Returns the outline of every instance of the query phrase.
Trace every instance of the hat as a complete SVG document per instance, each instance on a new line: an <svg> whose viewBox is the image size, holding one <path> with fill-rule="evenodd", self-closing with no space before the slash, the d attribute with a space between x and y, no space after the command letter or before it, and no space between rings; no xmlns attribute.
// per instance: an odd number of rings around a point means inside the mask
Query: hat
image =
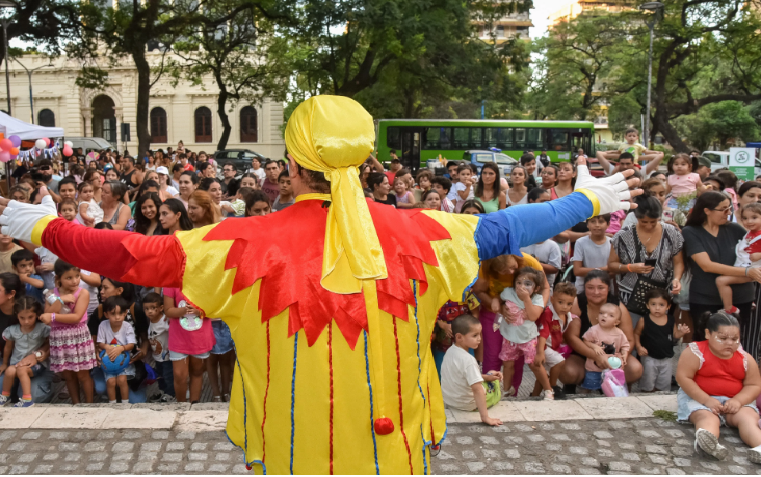
<svg viewBox="0 0 761 477"><path fill-rule="evenodd" d="M712 164L710 160L706 157L701 155L697 157L699 165L702 166L708 167L710 169Z"/></svg>
<svg viewBox="0 0 761 477"><path fill-rule="evenodd" d="M169 175L169 172L166 166L160 166L156 168L156 172L159 174Z"/></svg>
<svg viewBox="0 0 761 477"><path fill-rule="evenodd" d="M398 158L392 158L391 161L393 163L399 163L400 161L400 159Z"/></svg>

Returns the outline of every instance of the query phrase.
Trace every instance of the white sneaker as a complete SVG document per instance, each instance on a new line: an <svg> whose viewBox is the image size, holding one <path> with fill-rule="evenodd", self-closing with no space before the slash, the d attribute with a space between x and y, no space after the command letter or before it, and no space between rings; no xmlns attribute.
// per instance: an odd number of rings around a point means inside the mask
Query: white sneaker
<svg viewBox="0 0 761 477"><path fill-rule="evenodd" d="M696 432L696 437L694 447L697 453L698 448L708 454L719 460L723 460L727 457L728 449L722 445L718 443L718 438L708 430L700 428Z"/></svg>
<svg viewBox="0 0 761 477"><path fill-rule="evenodd" d="M517 394L515 389L512 385L508 390L504 392L503 396L505 397L509 397L516 396Z"/></svg>
<svg viewBox="0 0 761 477"><path fill-rule="evenodd" d="M752 448L747 451L748 460L754 463L761 464L761 451L755 448Z"/></svg>
<svg viewBox="0 0 761 477"><path fill-rule="evenodd" d="M543 400L552 401L554 401L554 392L551 390L543 390L541 394L543 396Z"/></svg>

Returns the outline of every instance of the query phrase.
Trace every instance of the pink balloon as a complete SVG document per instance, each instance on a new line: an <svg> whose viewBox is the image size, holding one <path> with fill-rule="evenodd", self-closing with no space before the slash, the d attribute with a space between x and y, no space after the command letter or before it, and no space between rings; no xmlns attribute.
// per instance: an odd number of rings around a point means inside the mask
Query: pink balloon
<svg viewBox="0 0 761 477"><path fill-rule="evenodd" d="M10 154L6 151L2 151L1 153L0 151L0 162L6 163L7 162L11 160L11 158Z"/></svg>
<svg viewBox="0 0 761 477"><path fill-rule="evenodd" d="M0 149L7 151L11 151L10 150L13 146L13 144L11 140L6 138L1 140L0 141Z"/></svg>
<svg viewBox="0 0 761 477"><path fill-rule="evenodd" d="M49 147L51 142L49 138L43 138L43 139L45 142L46 147Z"/></svg>
<svg viewBox="0 0 761 477"><path fill-rule="evenodd" d="M63 148L63 155L67 157L71 156L73 153L73 151L71 147L67 145L66 144Z"/></svg>

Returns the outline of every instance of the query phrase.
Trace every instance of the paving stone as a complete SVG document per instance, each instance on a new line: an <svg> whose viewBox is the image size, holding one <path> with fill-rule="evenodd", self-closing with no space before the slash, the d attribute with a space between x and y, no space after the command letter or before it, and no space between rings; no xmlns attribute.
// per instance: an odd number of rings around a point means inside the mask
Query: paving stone
<svg viewBox="0 0 761 477"><path fill-rule="evenodd" d="M519 444L517 445L523 444L523 439L522 437L514 436L507 436L504 438L505 442L512 444Z"/></svg>
<svg viewBox="0 0 761 477"><path fill-rule="evenodd" d="M88 459L91 461L96 461L101 462L106 460L109 456L109 454L105 452L96 452L98 453L93 453L89 454Z"/></svg>
<svg viewBox="0 0 761 477"><path fill-rule="evenodd" d="M125 473L129 470L129 466L127 463L123 462L115 462L111 464L109 468L109 472L113 474L116 473Z"/></svg>
<svg viewBox="0 0 761 477"><path fill-rule="evenodd" d="M503 451L507 458L513 459L517 459L520 458L520 452L516 449L504 449L504 451Z"/></svg>
<svg viewBox="0 0 761 477"><path fill-rule="evenodd" d="M167 445L166 449L167 451L171 451L184 450L185 448L185 443L183 442L168 442Z"/></svg>
<svg viewBox="0 0 761 477"><path fill-rule="evenodd" d="M131 431L127 431L123 434L123 438L128 439L142 439L143 437L143 433L139 431L129 430Z"/></svg>
<svg viewBox="0 0 761 477"><path fill-rule="evenodd" d="M492 465L493 468L499 471L504 471L513 470L514 468L513 464L508 462L493 462Z"/></svg>
<svg viewBox="0 0 761 477"><path fill-rule="evenodd" d="M645 448L646 452L650 454L655 454L668 455L668 451L662 446L656 445L646 445Z"/></svg>
<svg viewBox="0 0 761 477"><path fill-rule="evenodd" d="M533 442L541 442L545 440L545 439L542 435L538 434L532 434L527 436L528 439Z"/></svg>
<svg viewBox="0 0 761 477"><path fill-rule="evenodd" d="M676 429L666 429L665 431L670 437L677 438L682 437L684 436L684 432L680 430Z"/></svg>
<svg viewBox="0 0 761 477"><path fill-rule="evenodd" d="M232 454L226 453L217 453L216 456L216 460L219 461L229 461L231 457L229 456Z"/></svg>
<svg viewBox="0 0 761 477"><path fill-rule="evenodd" d="M167 462L180 462L182 459L182 453L164 453L161 460Z"/></svg>
<svg viewBox="0 0 761 477"><path fill-rule="evenodd" d="M461 454L462 454L462 459L469 460L474 460L478 458L473 450L463 450Z"/></svg>
<svg viewBox="0 0 761 477"><path fill-rule="evenodd" d="M100 440L108 440L113 439L115 435L115 431L103 431L98 434L97 439Z"/></svg>
<svg viewBox="0 0 761 477"><path fill-rule="evenodd" d="M27 474L29 466L27 465L11 465L10 468L9 474Z"/></svg>
<svg viewBox="0 0 761 477"><path fill-rule="evenodd" d="M214 445L213 450L218 451L230 451L236 448L235 447L235 446L229 442L219 442ZM451 433L452 427L451 425L449 429L448 428L448 433Z"/></svg>
<svg viewBox="0 0 761 477"><path fill-rule="evenodd" d="M640 460L639 456L635 453L622 453L622 458L629 461L638 461Z"/></svg>
<svg viewBox="0 0 761 477"><path fill-rule="evenodd" d="M560 425L563 429L570 430L579 430L581 429L578 423L560 423Z"/></svg>
<svg viewBox="0 0 761 477"><path fill-rule="evenodd" d="M524 468L527 473L532 473L541 474L546 473L542 464L537 462L528 462L524 464Z"/></svg>
<svg viewBox="0 0 761 477"><path fill-rule="evenodd" d="M574 460L572 456L561 454L557 454L553 456L553 459L559 462L568 463L572 462Z"/></svg>
<svg viewBox="0 0 761 477"><path fill-rule="evenodd" d="M630 472L631 468L629 464L624 462L619 462L615 461L617 462L611 462L607 463L609 470L613 471L626 472Z"/></svg>
<svg viewBox="0 0 761 477"><path fill-rule="evenodd" d="M706 462L700 461L700 465L704 468L715 471L721 471L720 467L714 463L710 462Z"/></svg>
<svg viewBox="0 0 761 477"><path fill-rule="evenodd" d="M639 467L639 470L640 474L646 474L651 475L662 474L662 472L659 468L653 467Z"/></svg>
<svg viewBox="0 0 761 477"><path fill-rule="evenodd" d="M595 468L584 467L580 467L578 470L578 474L587 475L595 475L600 474L600 473L599 469Z"/></svg>
<svg viewBox="0 0 761 477"><path fill-rule="evenodd" d="M730 472L734 474L742 475L747 474L747 470L744 468L740 466L735 465L732 465L728 466Z"/></svg>
<svg viewBox="0 0 761 477"><path fill-rule="evenodd" d="M43 456L43 460L47 461L60 459L59 458L59 454L57 453L51 453Z"/></svg>
<svg viewBox="0 0 761 477"><path fill-rule="evenodd" d="M455 438L455 442L460 445L470 445L473 443L473 439L471 437L467 436L459 436Z"/></svg>
<svg viewBox="0 0 761 477"><path fill-rule="evenodd" d="M489 445L497 445L500 443L499 442L495 437L491 436L479 436L479 440L484 444Z"/></svg>
<svg viewBox="0 0 761 477"><path fill-rule="evenodd" d="M195 442L191 444L190 450L193 451L205 451L207 447L208 443L202 442Z"/></svg>
<svg viewBox="0 0 761 477"><path fill-rule="evenodd" d="M180 432L176 434L176 439L183 440L194 440L196 435L196 433L191 431L186 431L184 432Z"/></svg>
<svg viewBox="0 0 761 477"><path fill-rule="evenodd" d="M120 441L122 442L117 442L112 445L111 451L116 453L119 452L132 452L134 448L134 442L126 441Z"/></svg>
<svg viewBox="0 0 761 477"><path fill-rule="evenodd" d="M35 440L39 438L42 434L42 432L38 432L34 431L36 432L28 432L22 435L22 439L27 440Z"/></svg>
<svg viewBox="0 0 761 477"><path fill-rule="evenodd" d="M229 468L229 464L213 464L209 466L208 471L210 473L218 473L222 474L227 473L227 472Z"/></svg>
<svg viewBox="0 0 761 477"><path fill-rule="evenodd" d="M725 440L728 442L738 444L742 443L742 441L740 438L732 436L724 436L724 440Z"/></svg>
<svg viewBox="0 0 761 477"><path fill-rule="evenodd" d="M65 456L64 460L67 462L76 462L80 461L82 457L80 453L69 453Z"/></svg>
<svg viewBox="0 0 761 477"><path fill-rule="evenodd" d="M631 426L632 425L625 421L612 420L608 422L609 426L614 429L621 429L630 428Z"/></svg>
<svg viewBox="0 0 761 477"><path fill-rule="evenodd" d="M553 443L549 443L545 446L547 450L555 452L559 451L562 449L562 445L560 444Z"/></svg>
<svg viewBox="0 0 761 477"><path fill-rule="evenodd" d="M599 467L599 463L598 460L592 457L582 457L581 460L582 464L586 466L593 467Z"/></svg>
<svg viewBox="0 0 761 477"><path fill-rule="evenodd" d="M114 454L112 457L112 461L128 461L132 459L134 455L133 453L117 453L119 454Z"/></svg>
<svg viewBox="0 0 761 477"><path fill-rule="evenodd" d="M17 431L4 431L0 432L0 441L3 441L8 440L13 438L17 435Z"/></svg>
<svg viewBox="0 0 761 477"><path fill-rule="evenodd" d="M685 447L681 447L673 446L675 447L671 447L671 451L674 455L682 457L691 456L694 452L692 448Z"/></svg>
<svg viewBox="0 0 761 477"><path fill-rule="evenodd" d="M628 450L632 450L636 449L636 445L630 443L620 442L618 444L621 449Z"/></svg>
<svg viewBox="0 0 761 477"><path fill-rule="evenodd" d="M153 470L153 462L138 462L133 466L132 471L134 473L151 473Z"/></svg>
<svg viewBox="0 0 761 477"><path fill-rule="evenodd" d="M197 453L189 453L188 456L188 460L193 461L204 461L208 460L208 454L206 453L199 453L195 452Z"/></svg>
<svg viewBox="0 0 761 477"><path fill-rule="evenodd" d="M466 466L470 472L474 473L478 473L483 470L486 466L486 464L482 462L468 462L467 461Z"/></svg>
<svg viewBox="0 0 761 477"><path fill-rule="evenodd" d="M588 449L584 447L577 447L571 446L573 447L569 447L569 451L573 454L581 455L585 455L588 454Z"/></svg>
<svg viewBox="0 0 761 477"><path fill-rule="evenodd" d="M8 446L8 450L14 452L21 452L25 451L28 447L28 443L18 442L14 442Z"/></svg>
<svg viewBox="0 0 761 477"><path fill-rule="evenodd" d="M606 431L596 431L592 434L599 439L612 439L614 436L610 433Z"/></svg>
<svg viewBox="0 0 761 477"><path fill-rule="evenodd" d="M691 465L691 460L682 458L675 457L673 460L674 460L674 464L678 466L679 467L690 467Z"/></svg>
<svg viewBox="0 0 761 477"><path fill-rule="evenodd" d="M602 457L614 457L615 455L611 450L607 449L598 448L597 451L599 456L600 455Z"/></svg>
<svg viewBox="0 0 761 477"><path fill-rule="evenodd" d="M192 462L185 465L184 471L187 472L202 472L204 469L204 464L200 462Z"/></svg>
<svg viewBox="0 0 761 477"><path fill-rule="evenodd" d="M156 440L160 440L164 441L168 439L170 434L169 431L153 431L151 435L152 439Z"/></svg>
<svg viewBox="0 0 761 477"><path fill-rule="evenodd" d="M159 473L166 474L172 474L177 473L177 472L179 468L179 464L160 464L157 469ZM244 465L244 469L245 471L245 467Z"/></svg>
<svg viewBox="0 0 761 477"><path fill-rule="evenodd" d="M22 463L28 463L32 462L36 460L38 454L34 453L25 453L27 454L22 454L18 455L17 459L17 462Z"/></svg>
<svg viewBox="0 0 761 477"><path fill-rule="evenodd" d="M162 444L162 442L147 442L141 444L141 451L148 451L155 452L160 451Z"/></svg>
<svg viewBox="0 0 761 477"><path fill-rule="evenodd" d="M86 466L86 470L89 472L99 473L105 464L101 462L97 463L93 463L89 464Z"/></svg>
<svg viewBox="0 0 761 477"><path fill-rule="evenodd" d="M660 435L657 431L651 430L644 430L637 432L643 437L651 438L660 437Z"/></svg>
<svg viewBox="0 0 761 477"><path fill-rule="evenodd" d="M517 424L512 427L515 429L524 432L532 432L535 430L530 426L522 424Z"/></svg>
<svg viewBox="0 0 761 477"><path fill-rule="evenodd" d="M732 458L735 463L743 465L751 465L751 463L747 458L740 456L733 456Z"/></svg>
<svg viewBox="0 0 761 477"><path fill-rule="evenodd" d="M655 455L651 454L648 456L652 463L660 465L666 465L669 463L667 459L664 456L660 455Z"/></svg>
<svg viewBox="0 0 761 477"><path fill-rule="evenodd" d="M553 434L553 436L552 437L557 440L564 441L570 441L570 438L565 434Z"/></svg>
<svg viewBox="0 0 761 477"><path fill-rule="evenodd" d="M461 467L455 464L451 464L447 463L448 464L442 464L440 469L446 472L456 473L460 473Z"/></svg>
<svg viewBox="0 0 761 477"><path fill-rule="evenodd" d="M138 455L137 462L155 462L158 458L158 452L142 452Z"/></svg>
<svg viewBox="0 0 761 477"><path fill-rule="evenodd" d="M92 441L91 442L87 442L83 448L84 452L97 452L105 450L106 443L104 442Z"/></svg>
<svg viewBox="0 0 761 477"><path fill-rule="evenodd" d="M607 441L598 439L597 442L597 444L600 446L609 447L612 445Z"/></svg>
<svg viewBox="0 0 761 477"><path fill-rule="evenodd" d="M570 467L566 465L556 464L552 464L551 469L553 473L562 474L569 474L572 472Z"/></svg>
<svg viewBox="0 0 761 477"><path fill-rule="evenodd" d="M539 427L543 430L546 431L551 431L555 429L555 425L550 423L541 423ZM548 404L546 403L541 403L544 404Z"/></svg>

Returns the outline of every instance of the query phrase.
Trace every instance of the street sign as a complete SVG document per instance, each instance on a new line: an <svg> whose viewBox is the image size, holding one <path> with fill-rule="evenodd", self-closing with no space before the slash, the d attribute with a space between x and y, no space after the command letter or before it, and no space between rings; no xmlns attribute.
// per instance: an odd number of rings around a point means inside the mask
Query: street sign
<svg viewBox="0 0 761 477"><path fill-rule="evenodd" d="M729 169L735 173L739 180L744 181L754 180L755 153L755 149L751 148L744 148L735 147L730 148Z"/></svg>

